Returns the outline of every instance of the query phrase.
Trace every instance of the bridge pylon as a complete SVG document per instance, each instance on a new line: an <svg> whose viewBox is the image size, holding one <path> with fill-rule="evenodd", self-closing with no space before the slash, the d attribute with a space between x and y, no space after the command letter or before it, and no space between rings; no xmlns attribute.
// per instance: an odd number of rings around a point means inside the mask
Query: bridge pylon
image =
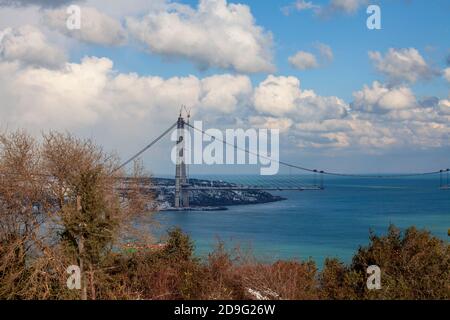
<svg viewBox="0 0 450 320"><path fill-rule="evenodd" d="M187 165L185 161L185 140L184 133L185 123L184 119L180 113L177 123L177 144L176 148L177 154L176 164L175 183L175 199L174 208L185 208L189 207L189 192L187 189L189 185L187 177Z"/></svg>

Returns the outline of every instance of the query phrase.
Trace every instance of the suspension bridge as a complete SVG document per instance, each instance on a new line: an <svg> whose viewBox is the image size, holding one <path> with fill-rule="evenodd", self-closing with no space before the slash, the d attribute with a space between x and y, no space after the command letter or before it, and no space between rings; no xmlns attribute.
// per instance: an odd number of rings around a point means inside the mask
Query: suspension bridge
<svg viewBox="0 0 450 320"><path fill-rule="evenodd" d="M390 178L401 178L439 175L440 179L440 189L445 190L450 190L449 177L450 169L442 169L428 172L405 174L367 175L334 172L309 168L286 162L280 161L239 146L210 135L206 132L190 124L189 121L190 116L188 113L188 121L185 121L181 111L177 121L150 143L115 169L117 171L124 168L154 146L163 138L177 128L176 154L175 177L173 185L165 185L163 186L149 182L146 186L149 191L168 190L174 191L174 208L190 208L190 194L197 191L203 192L216 191L315 191L324 190L324 176L385 179ZM299 179L295 179L295 182L287 183L263 183L256 185L234 183L225 185L211 181L210 184L203 183L199 185L190 183L188 172L188 165L185 160L185 139L184 135L185 129L190 130L196 130L212 139L224 144L228 144L235 149L250 155L266 158L266 160L275 161L281 166L312 174L314 178L314 182L311 186L300 183Z"/></svg>
<svg viewBox="0 0 450 320"><path fill-rule="evenodd" d="M175 129L177 129L176 154L175 179L164 179L171 182L162 184L157 182L162 178L138 178L143 190L156 193L169 191L174 194L172 208L190 208L190 198L193 193L204 192L245 192L249 193L261 191L320 191L325 189L324 177L329 176L354 178L383 179L405 178L431 176L439 176L439 190L450 190L450 168L418 173L370 175L345 173L314 169L278 160L238 145L215 137L189 123L190 114L187 121L184 120L181 111L178 120L142 149L112 171L118 181L117 190L125 194L128 189L127 184L136 179L128 176L120 176L116 174L142 155ZM279 166L311 174L313 182L307 185L304 179L299 179L298 174L290 179L284 178L280 180L260 177L252 180L258 182L240 181L236 182L236 178L231 184L220 180L202 180L189 178L188 164L185 160L185 129L198 131L211 139L227 145L246 154L277 162ZM15 175L15 173L2 173L2 175ZM43 176L42 172L35 175Z"/></svg>

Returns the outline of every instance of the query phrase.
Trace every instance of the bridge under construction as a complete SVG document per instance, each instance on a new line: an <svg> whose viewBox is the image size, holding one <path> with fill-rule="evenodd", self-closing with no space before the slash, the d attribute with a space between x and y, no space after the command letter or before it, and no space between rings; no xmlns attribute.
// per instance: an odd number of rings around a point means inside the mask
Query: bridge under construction
<svg viewBox="0 0 450 320"><path fill-rule="evenodd" d="M281 161L276 160L280 165L290 169L294 169L313 174L314 179L314 183L310 185L299 184L298 181L293 185L262 185L234 184L225 186L212 183L209 185L193 185L189 183L188 168L188 164L185 160L185 129L200 130L189 123L190 114L186 123L181 111L177 121L173 124L152 142L121 165L116 170L123 168L140 156L173 130L177 128L176 154L175 177L174 185L170 186L147 185L148 190L158 190L163 188L167 190L174 190L174 208L190 208L190 194L194 191L211 191L215 190L220 191L317 191L324 190L324 176L352 177L359 178L375 178L379 179L388 178L395 178L416 177L434 175L440 175L440 183L439 188L443 190L450 190L449 177L450 169L442 169L434 171L420 173L402 174L370 175L352 174L342 173L313 169ZM243 152L259 156L246 148ZM209 135L205 131L201 131L202 134ZM239 149L235 144L232 148ZM225 144L227 141L219 141ZM211 137L213 140L217 137Z"/></svg>

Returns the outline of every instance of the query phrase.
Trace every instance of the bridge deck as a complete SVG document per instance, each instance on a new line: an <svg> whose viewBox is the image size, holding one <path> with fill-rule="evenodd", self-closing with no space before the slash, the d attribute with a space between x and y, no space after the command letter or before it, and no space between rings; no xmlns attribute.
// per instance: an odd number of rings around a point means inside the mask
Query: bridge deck
<svg viewBox="0 0 450 320"><path fill-rule="evenodd" d="M218 186L220 187L187 187L186 190L193 191L202 191L217 190L222 191L220 190L229 191L291 191L289 190L295 191L316 190L320 190L323 188L317 187L303 187L305 186L299 187L265 187L241 186L243 187L238 186L226 187L227 186L222 187Z"/></svg>
<svg viewBox="0 0 450 320"><path fill-rule="evenodd" d="M292 191L323 190L323 188L314 186L309 186L287 187L266 187L260 186L262 187L256 186L219 186L215 187L205 186L184 186L182 190L193 191L215 191L213 190L222 191ZM149 190L156 190L167 189L171 190L175 189L175 186L164 186L152 185L144 187ZM116 188L119 190L128 190L128 188Z"/></svg>

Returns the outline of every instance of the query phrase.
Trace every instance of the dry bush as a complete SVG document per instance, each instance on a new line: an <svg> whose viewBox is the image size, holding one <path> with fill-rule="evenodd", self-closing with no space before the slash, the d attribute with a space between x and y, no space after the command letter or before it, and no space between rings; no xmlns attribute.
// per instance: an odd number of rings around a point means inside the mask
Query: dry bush
<svg viewBox="0 0 450 320"><path fill-rule="evenodd" d="M111 285L104 267L108 268L114 246L118 244L123 234L131 234L131 226L133 218L146 213L145 203L150 200L150 194L142 192L141 173L135 170L133 178L137 182L127 185L126 193L117 191L118 175L123 173L116 170L118 163L116 157L107 154L91 141L78 139L69 134L63 134L52 132L43 136L43 143L39 144L26 133L20 131L0 136L0 298L13 299L19 298L28 299L88 298L95 299L99 291L104 296ZM67 267L74 264L81 266L83 278L83 288L81 292L69 291L66 286L67 275L65 271ZM138 238L137 232L133 237Z"/></svg>
<svg viewBox="0 0 450 320"><path fill-rule="evenodd" d="M371 236L371 243L366 247L359 250L351 265L346 265L335 259L327 259L322 271L318 272L313 261L280 261L270 264L259 263L253 259L239 255L239 251L226 251L222 242L203 263L194 257L192 241L178 229L169 232L168 245L164 250L154 252L145 250L130 254L116 254L102 286L108 289L98 298L115 299L282 299L400 299L404 298L417 299L439 298L448 299L448 262L449 256L448 245L424 232L409 228L402 238L396 230L391 228L389 235L382 237ZM366 268L372 264L380 265L382 272L382 290L366 291Z"/></svg>
<svg viewBox="0 0 450 320"><path fill-rule="evenodd" d="M20 290L23 285L30 283L31 279L26 267L29 262L29 258L36 255L40 248L42 238L41 227L45 218L45 213L50 204L43 176L35 173L41 169L41 161L38 144L32 137L21 131L0 134L0 260L0 297L13 299L18 298L23 298L24 292Z"/></svg>
<svg viewBox="0 0 450 320"><path fill-rule="evenodd" d="M319 277L320 285L320 295L322 299L339 300L357 299L358 297L355 291L354 284L359 277L355 277L355 275L349 271L349 267L337 259L326 259L322 270Z"/></svg>
<svg viewBox="0 0 450 320"><path fill-rule="evenodd" d="M214 251L208 255L203 280L203 290L201 298L203 299L218 300L237 300L246 298L246 290L241 275L237 270L248 257L241 252L239 248L235 248L232 250L226 250L225 245L222 241L219 241Z"/></svg>
<svg viewBox="0 0 450 320"><path fill-rule="evenodd" d="M241 266L238 271L246 288L256 291L263 297L269 299L294 300L318 299L318 290L316 278L317 269L314 262L310 261L305 262L293 261L278 261L272 264L267 264L257 263Z"/></svg>
<svg viewBox="0 0 450 320"><path fill-rule="evenodd" d="M136 215L142 215L146 212L141 191L132 192L134 185L128 185L126 195L121 197L116 190L117 182L116 169L119 163L114 156L107 154L91 141L78 139L68 134L52 133L44 135L43 153L43 160L47 175L52 177L49 183L54 198L58 200L60 210L54 211L54 225L61 229L60 233L68 256L76 257L83 274L83 287L81 295L83 299L90 298L95 299L101 284L95 280L103 277L104 266L108 260L114 246L119 244L120 237L126 227L129 233L131 222Z"/></svg>
<svg viewBox="0 0 450 320"><path fill-rule="evenodd" d="M204 263L194 258L192 241L178 229L170 232L167 249L157 252L144 251L129 255L117 255L116 260L112 265L120 267L111 273L112 283L117 284L114 298L139 299L289 299L297 300L318 299L449 299L449 248L447 244L425 232L413 228L407 229L403 235L392 226L387 236L378 237L372 234L370 244L360 249L353 259L352 264L346 265L336 259L326 259L322 272L318 272L314 262L280 261L270 264L260 263L248 256L242 256L239 250L227 251L221 242ZM380 266L382 273L382 289L370 291L366 289L367 267L373 264Z"/></svg>
<svg viewBox="0 0 450 320"><path fill-rule="evenodd" d="M68 134L51 133L45 136L42 145L22 131L0 135L0 299L251 299L450 299L450 245L426 232L411 227L403 233L391 226L387 235L381 237L371 234L369 245L358 250L349 266L334 259L326 260L323 270L319 273L313 261L279 261L272 264L261 263L238 250L227 251L221 242L204 263L195 257L192 240L178 229L169 231L166 246L161 250L139 250L133 254L119 250L124 239L147 243L149 239L133 227L134 218L144 215L152 195L145 186L150 180L143 173L142 164L135 163L134 172L126 181L119 184L118 176L125 173L116 170L118 162L114 156L105 153L91 141L78 139ZM66 284L68 276L65 269L71 265L80 265L83 276L83 291L68 290ZM378 265L381 269L382 289L369 291L366 286L368 265Z"/></svg>
<svg viewBox="0 0 450 320"><path fill-rule="evenodd" d="M218 246L209 256L207 262L203 288L204 292L203 299L282 299L286 300L291 299L314 299L318 298L318 288L316 278L316 274L317 270L315 264L311 261L304 262L292 261L279 261L272 264L260 263L249 252L243 253L238 247L227 251L223 243L219 242Z"/></svg>
<svg viewBox="0 0 450 320"><path fill-rule="evenodd" d="M129 294L126 298L141 299L200 299L204 270L193 254L193 246L192 242L188 236L184 234L178 229L174 229L169 232L167 244L161 251L141 250L133 253L117 255L113 263L116 268L111 269L110 276L116 286L121 287L121 292Z"/></svg>
<svg viewBox="0 0 450 320"><path fill-rule="evenodd" d="M19 295L20 299L44 300L45 299L59 300L64 299L79 299L79 292L72 290L68 290L67 285L67 279L69 275L66 272L67 266L75 264L75 261L70 261L63 255L61 255L61 251L55 248L50 249L45 249L40 255L30 259L25 269L26 275L26 280L15 288Z"/></svg>

